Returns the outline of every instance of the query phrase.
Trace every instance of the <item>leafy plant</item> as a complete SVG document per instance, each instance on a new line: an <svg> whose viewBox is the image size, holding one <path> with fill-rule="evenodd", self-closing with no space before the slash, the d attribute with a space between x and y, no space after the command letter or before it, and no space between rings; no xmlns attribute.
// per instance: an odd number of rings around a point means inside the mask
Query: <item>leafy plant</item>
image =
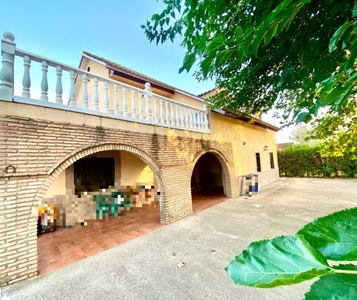
<svg viewBox="0 0 357 300"><path fill-rule="evenodd" d="M299 146L292 146L278 152L278 162L280 175L288 177L334 177L355 178L357 175L357 161L354 154L346 151L343 156L333 156L334 153L329 154L325 152L326 146L325 142L317 146L309 146L305 145Z"/></svg>
<svg viewBox="0 0 357 300"><path fill-rule="evenodd" d="M251 114L267 111L275 105L284 111L283 116L286 123L291 119L297 122L306 122L318 114L319 108L328 107L335 112L346 106L348 99L355 93L357 80L356 64L357 50L357 6L354 0L330 0L322 1L300 0L243 0L239 1L221 0L163 0L166 6L162 12L154 14L142 27L148 39L157 43L173 40L179 35L183 36L182 44L186 52L180 72L196 68L195 76L201 81L211 77L215 80L218 92L207 100L213 107L235 111L239 110Z"/></svg>
<svg viewBox="0 0 357 300"><path fill-rule="evenodd" d="M320 278L311 286L310 291L305 294L305 299L357 299L357 266L352 264L345 264L333 265L328 261L357 261L357 207L337 212L317 219L301 228L295 236L284 236L252 243L240 254L233 259L226 269L231 279L237 284L254 287L269 288L284 285L295 284L318 277Z"/></svg>

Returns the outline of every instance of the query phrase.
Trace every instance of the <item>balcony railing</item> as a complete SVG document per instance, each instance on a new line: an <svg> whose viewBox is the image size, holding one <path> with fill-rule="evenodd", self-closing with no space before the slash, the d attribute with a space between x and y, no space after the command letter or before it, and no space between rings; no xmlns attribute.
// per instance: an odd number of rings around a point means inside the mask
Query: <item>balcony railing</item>
<svg viewBox="0 0 357 300"><path fill-rule="evenodd" d="M17 48L14 42L15 38L13 34L5 31L1 44L2 66L0 74L0 100L6 100L50 107L109 117L129 121L199 132L209 132L209 124L208 111L205 104L201 109L153 93L149 81L145 85L145 89L138 88L70 66ZM14 70L15 58L23 58L22 95L16 95L14 91ZM31 97L31 80L30 69L33 63L40 64L41 74L36 74L40 79L40 83L36 88L40 90L40 95L37 100ZM49 78L49 68L55 68L55 78ZM55 92L55 96L51 97L48 92L51 84L55 86L51 87ZM63 96L64 86L68 87L68 94ZM62 79L67 77L67 81Z"/></svg>

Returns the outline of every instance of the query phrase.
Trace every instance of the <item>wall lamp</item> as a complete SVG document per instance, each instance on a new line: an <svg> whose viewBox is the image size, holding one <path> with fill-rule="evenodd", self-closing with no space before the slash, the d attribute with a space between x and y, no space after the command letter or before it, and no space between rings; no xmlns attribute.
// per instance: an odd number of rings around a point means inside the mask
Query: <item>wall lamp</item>
<svg viewBox="0 0 357 300"><path fill-rule="evenodd" d="M268 146L267 145L263 147L264 151L267 151L268 150Z"/></svg>

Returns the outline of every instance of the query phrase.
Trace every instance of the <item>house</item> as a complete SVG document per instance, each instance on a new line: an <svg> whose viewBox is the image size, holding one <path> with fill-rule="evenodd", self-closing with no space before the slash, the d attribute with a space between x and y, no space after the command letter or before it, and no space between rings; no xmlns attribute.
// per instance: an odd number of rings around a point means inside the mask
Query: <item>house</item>
<svg viewBox="0 0 357 300"><path fill-rule="evenodd" d="M37 226L39 207L52 203L67 211L67 216L63 215L61 222L80 222L95 215L93 203L86 199L97 197L107 197L110 190L117 196L129 197L132 205L144 205L148 199L158 200L160 212L160 223L167 224L192 214L192 193L223 194L227 197L236 197L245 191L243 181L253 173L261 186L277 180L278 175L275 133L278 128L263 121L258 117L242 117L220 109L208 109L203 99L209 94L197 96L90 53L83 51L79 69L17 48L12 33L5 33L2 42L2 66L0 74L0 154L1 240L0 253L4 253L0 266L0 282L2 286L37 275ZM20 74L22 78L22 87L20 93L13 79ZM33 74L29 69L36 64L40 65L41 73ZM108 212L107 208L97 211L97 216ZM111 209L118 209L119 204L113 202ZM142 195L141 200L135 199L135 195ZM40 90L38 96L34 96L36 89ZM14 65L20 58L23 62Z"/></svg>

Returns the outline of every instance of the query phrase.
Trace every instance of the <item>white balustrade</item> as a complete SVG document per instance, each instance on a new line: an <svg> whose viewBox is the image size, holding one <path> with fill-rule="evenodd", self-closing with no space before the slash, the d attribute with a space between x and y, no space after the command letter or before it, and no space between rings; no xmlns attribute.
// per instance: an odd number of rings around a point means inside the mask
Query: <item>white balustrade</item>
<svg viewBox="0 0 357 300"><path fill-rule="evenodd" d="M159 122L158 115L158 100L156 96L154 99L154 120L156 124Z"/></svg>
<svg viewBox="0 0 357 300"><path fill-rule="evenodd" d="M123 114L124 116L128 116L128 112L127 109L128 111L127 96L127 88L125 87L122 88L123 94Z"/></svg>
<svg viewBox="0 0 357 300"><path fill-rule="evenodd" d="M141 92L139 95L139 119L142 119L140 120L144 119L143 112L143 104L142 106L143 102L142 104L143 99L143 95Z"/></svg>
<svg viewBox="0 0 357 300"><path fill-rule="evenodd" d="M14 42L15 38L11 33L4 33L1 43L2 64L0 74L0 100L11 100L17 97L14 93L14 74L17 70L14 65L15 56L23 59L23 69L21 102L32 97L36 97L33 89L37 88L40 93L39 100L43 101L41 105L51 107L53 102L58 107L66 107L70 110L93 111L110 117L148 124L160 124L161 126L187 130L207 132L209 127L207 106L201 109L153 93L149 81L142 89L105 77L100 76L50 59L39 56L17 48ZM36 76L32 74L36 69L33 64L40 64L41 76ZM63 97L64 91L68 91L68 102L64 101ZM51 75L54 68L55 76Z"/></svg>
<svg viewBox="0 0 357 300"><path fill-rule="evenodd" d="M86 74L83 74L82 77L83 90L82 93L82 108L87 109L88 109L88 92L87 85L88 79Z"/></svg>
<svg viewBox="0 0 357 300"><path fill-rule="evenodd" d="M42 70L41 90L41 95L40 99L44 101L48 101L48 82L47 78L48 68L48 62L43 60L41 64Z"/></svg>
<svg viewBox="0 0 357 300"><path fill-rule="evenodd" d="M110 112L109 105L110 102L109 97L109 85L108 81L105 81L104 84L104 98L105 112L109 113Z"/></svg>
<svg viewBox="0 0 357 300"><path fill-rule="evenodd" d="M136 92L133 88L131 91L132 110L132 115L130 116L134 119L136 119Z"/></svg>
<svg viewBox="0 0 357 300"><path fill-rule="evenodd" d="M169 102L167 101L165 101L165 105L166 117L166 125L170 125L169 112Z"/></svg>
<svg viewBox="0 0 357 300"><path fill-rule="evenodd" d="M70 87L69 104L70 106L74 106L76 105L75 100L76 96L75 83L75 72L76 71L72 70L70 72Z"/></svg>
<svg viewBox="0 0 357 300"><path fill-rule="evenodd" d="M151 112L152 112L151 107L151 97L152 95L151 84L147 82L146 84L145 82L145 89L146 107L146 120L150 122L152 121L152 117Z"/></svg>
<svg viewBox="0 0 357 300"><path fill-rule="evenodd" d="M30 98L30 86L31 88L30 72L31 60L29 56L27 55L26 54L23 58L24 64L24 74L22 84L23 85L23 89L22 96L28 98Z"/></svg>
<svg viewBox="0 0 357 300"><path fill-rule="evenodd" d="M119 89L118 84L114 84L114 105L115 109L114 113L115 115L119 115L119 104L118 89Z"/></svg>
<svg viewBox="0 0 357 300"><path fill-rule="evenodd" d="M62 95L63 91L62 84L62 70L61 66L57 66L56 69L57 82L56 83L56 103L62 104Z"/></svg>
<svg viewBox="0 0 357 300"><path fill-rule="evenodd" d="M175 122L174 109L174 103L170 102L171 116L171 125L174 126L175 126Z"/></svg>
<svg viewBox="0 0 357 300"><path fill-rule="evenodd" d="M165 117L164 110L164 101L161 97L160 99L160 122L161 124L165 124L165 122L164 115Z"/></svg>
<svg viewBox="0 0 357 300"><path fill-rule="evenodd" d="M99 96L98 85L99 87L98 79L96 76L93 81L94 81L94 95L93 99L94 105L94 110L99 111Z"/></svg>
<svg viewBox="0 0 357 300"><path fill-rule="evenodd" d="M13 96L13 92L14 74L13 72L14 58L16 46L14 42L15 38L13 34L9 32L4 32L1 44L2 66L0 73L0 97L5 100L12 100Z"/></svg>

